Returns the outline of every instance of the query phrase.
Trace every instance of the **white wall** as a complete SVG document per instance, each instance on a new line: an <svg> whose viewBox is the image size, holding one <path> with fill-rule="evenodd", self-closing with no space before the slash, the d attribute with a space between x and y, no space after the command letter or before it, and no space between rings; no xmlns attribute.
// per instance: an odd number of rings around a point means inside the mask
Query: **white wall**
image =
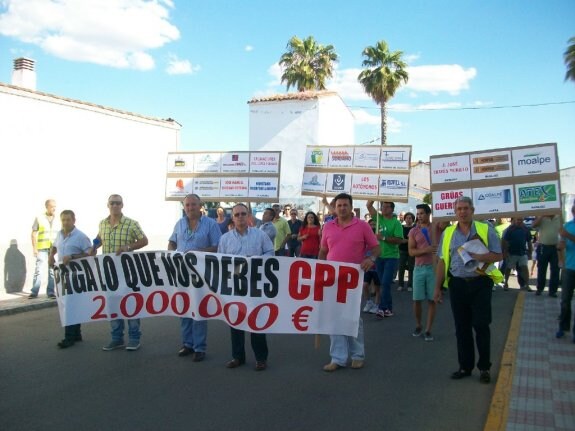
<svg viewBox="0 0 575 431"><path fill-rule="evenodd" d="M151 240L150 248L164 248L179 213L179 204L164 201L167 151L178 151L180 126L175 123L141 117L122 112L67 100L37 92L0 84L0 176L2 187L0 194L3 204L2 222L0 226L0 269L3 264L3 257L11 239L17 239L20 249L28 258L28 278L25 289L30 289L33 267L30 238L31 226L35 215L44 210L44 201L49 197L57 200L57 214L64 209L72 209L76 213L77 227L91 237L97 235L98 221L108 215L106 204L108 196L115 192L124 197L124 214L140 222L144 231Z"/></svg>
<svg viewBox="0 0 575 431"><path fill-rule="evenodd" d="M334 93L326 94L304 100L295 99L271 100L263 100L250 103L250 151L282 151L280 200L292 202L301 197L301 185L305 160L306 145L353 145L354 140L353 131L353 117L339 96Z"/></svg>

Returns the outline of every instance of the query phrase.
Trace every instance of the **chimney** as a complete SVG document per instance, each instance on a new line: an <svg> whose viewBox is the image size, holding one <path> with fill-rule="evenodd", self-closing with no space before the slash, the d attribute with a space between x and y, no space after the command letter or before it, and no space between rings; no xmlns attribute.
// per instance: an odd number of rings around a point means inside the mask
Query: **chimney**
<svg viewBox="0 0 575 431"><path fill-rule="evenodd" d="M25 58L18 58L14 60L14 67L12 75L12 85L22 87L33 90L36 90L36 73L34 69L35 61L31 59Z"/></svg>

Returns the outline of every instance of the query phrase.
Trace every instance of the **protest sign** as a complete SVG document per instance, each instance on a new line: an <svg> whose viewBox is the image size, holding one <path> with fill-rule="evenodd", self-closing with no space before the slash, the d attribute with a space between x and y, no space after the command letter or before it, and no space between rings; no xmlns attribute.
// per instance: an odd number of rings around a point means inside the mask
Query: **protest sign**
<svg viewBox="0 0 575 431"><path fill-rule="evenodd" d="M223 320L233 327L251 332L276 333L336 334L356 336L358 330L363 272L359 265L354 264L284 257L247 257L197 252L147 251L117 255L109 254L72 260L68 265L60 265L56 273L57 300L62 325L117 319L130 319L163 316L191 317L198 320L213 319Z"/></svg>

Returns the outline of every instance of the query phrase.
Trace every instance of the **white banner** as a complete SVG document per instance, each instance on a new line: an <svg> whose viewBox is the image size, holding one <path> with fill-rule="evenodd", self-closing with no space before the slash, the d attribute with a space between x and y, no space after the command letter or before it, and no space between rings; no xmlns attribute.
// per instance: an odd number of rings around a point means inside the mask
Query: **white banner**
<svg viewBox="0 0 575 431"><path fill-rule="evenodd" d="M283 257L247 257L195 252L150 251L117 255L109 254L73 260L67 265L61 265L56 272L57 299L62 325L106 320L166 316L190 317L201 320L219 318L235 328L253 332L274 333L338 334L356 336L358 331L363 273L359 265L345 263Z"/></svg>

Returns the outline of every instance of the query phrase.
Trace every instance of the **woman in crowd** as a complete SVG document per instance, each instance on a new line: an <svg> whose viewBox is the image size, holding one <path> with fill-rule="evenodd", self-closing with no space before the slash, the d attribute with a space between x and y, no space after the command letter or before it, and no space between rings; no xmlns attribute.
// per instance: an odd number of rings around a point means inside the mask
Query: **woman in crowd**
<svg viewBox="0 0 575 431"><path fill-rule="evenodd" d="M218 223L220 230L223 234L227 232L228 230L228 225L230 221L230 217L228 217L223 207L221 207L221 206L217 208L216 213L216 222Z"/></svg>
<svg viewBox="0 0 575 431"><path fill-rule="evenodd" d="M305 214L305 216L297 240L301 241L300 257L305 258L311 258L316 259L318 255L320 246L321 228L318 216L314 212L310 211Z"/></svg>
<svg viewBox="0 0 575 431"><path fill-rule="evenodd" d="M406 269L408 273L407 291L412 291L412 281L415 257L409 256L408 249L408 238L409 232L414 226L415 217L413 213L407 211L403 216L403 230L404 242L399 245L400 259L399 257L398 280L398 290L400 291L405 288L404 278Z"/></svg>

